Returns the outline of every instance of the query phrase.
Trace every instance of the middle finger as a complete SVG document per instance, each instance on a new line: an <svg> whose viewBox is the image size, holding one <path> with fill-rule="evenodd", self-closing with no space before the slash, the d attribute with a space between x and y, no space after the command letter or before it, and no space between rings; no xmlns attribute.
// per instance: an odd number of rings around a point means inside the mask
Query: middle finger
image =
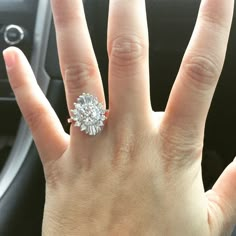
<svg viewBox="0 0 236 236"><path fill-rule="evenodd" d="M108 33L108 51L110 64L109 67L109 101L110 117L119 117L119 121L123 117L126 121L128 117L133 119L135 115L135 120L139 119L143 120L144 116L151 113L150 97L149 90L149 74L148 51L148 36L145 0L110 0Z"/></svg>

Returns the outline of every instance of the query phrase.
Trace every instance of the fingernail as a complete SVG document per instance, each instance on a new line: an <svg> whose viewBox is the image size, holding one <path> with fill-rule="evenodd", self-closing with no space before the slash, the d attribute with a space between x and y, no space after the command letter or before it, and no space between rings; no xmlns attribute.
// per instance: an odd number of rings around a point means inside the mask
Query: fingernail
<svg viewBox="0 0 236 236"><path fill-rule="evenodd" d="M6 49L3 51L3 55L6 66L6 69L9 70L13 68L15 63L15 54L8 49Z"/></svg>

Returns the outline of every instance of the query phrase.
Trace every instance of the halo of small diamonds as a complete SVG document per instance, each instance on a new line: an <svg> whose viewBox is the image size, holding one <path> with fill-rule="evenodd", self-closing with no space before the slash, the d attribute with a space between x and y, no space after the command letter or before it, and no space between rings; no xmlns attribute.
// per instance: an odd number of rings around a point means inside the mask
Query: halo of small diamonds
<svg viewBox="0 0 236 236"><path fill-rule="evenodd" d="M98 102L97 98L94 96L87 93L84 93L78 97L76 102L74 104L74 109L71 110L71 120L74 121L74 126L76 127L80 127L80 130L85 133L89 135L94 136L101 132L104 126L104 121L106 120L106 116L105 115L106 111L103 107L103 104Z"/></svg>

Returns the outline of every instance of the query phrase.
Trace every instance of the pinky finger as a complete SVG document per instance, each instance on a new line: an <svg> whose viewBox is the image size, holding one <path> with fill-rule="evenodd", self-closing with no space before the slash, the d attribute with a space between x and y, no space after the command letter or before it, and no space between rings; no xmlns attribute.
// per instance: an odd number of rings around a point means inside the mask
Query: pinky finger
<svg viewBox="0 0 236 236"><path fill-rule="evenodd" d="M23 116L27 123L31 131L38 150L42 161L44 163L51 160L59 158L65 150L68 144L68 135L64 131L59 120L51 106L38 85L31 68L26 58L22 52L18 48L11 47L5 50L4 50L3 54L10 83Z"/></svg>

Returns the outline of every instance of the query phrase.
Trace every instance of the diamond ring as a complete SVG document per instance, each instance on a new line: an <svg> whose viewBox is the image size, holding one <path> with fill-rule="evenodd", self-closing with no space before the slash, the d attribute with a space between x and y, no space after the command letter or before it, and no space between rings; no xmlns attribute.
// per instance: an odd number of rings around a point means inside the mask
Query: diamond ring
<svg viewBox="0 0 236 236"><path fill-rule="evenodd" d="M84 132L89 135L94 136L101 132L104 126L104 122L106 119L106 111L104 108L102 103L99 103L96 97L87 93L84 93L78 97L76 102L74 104L74 109L70 110L72 115L68 122L73 122L75 127L79 127L82 132Z"/></svg>

